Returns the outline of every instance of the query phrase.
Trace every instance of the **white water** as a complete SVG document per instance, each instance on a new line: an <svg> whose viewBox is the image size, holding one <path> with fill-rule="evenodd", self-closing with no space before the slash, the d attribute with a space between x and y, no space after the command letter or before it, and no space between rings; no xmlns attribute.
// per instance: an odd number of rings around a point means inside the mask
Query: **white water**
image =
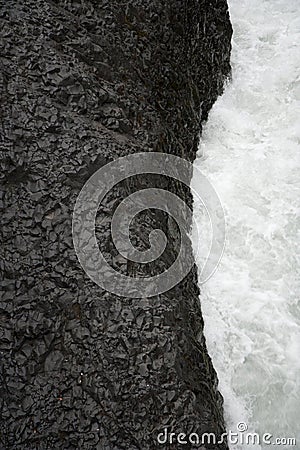
<svg viewBox="0 0 300 450"><path fill-rule="evenodd" d="M258 433L270 433L277 437L297 437L297 446L239 446L231 448L300 448L300 315L297 291L299 284L299 214L298 205L299 189L300 95L299 73L300 67L300 0L229 0L230 12L234 32L232 58L233 80L216 103L205 127L196 165L211 181L219 195L225 211L226 221L226 248L218 270L202 288L202 304L208 348L219 377L228 428L236 431L237 422L243 421ZM195 219L205 231L207 221L199 203L195 200ZM194 177L194 187L198 183Z"/></svg>

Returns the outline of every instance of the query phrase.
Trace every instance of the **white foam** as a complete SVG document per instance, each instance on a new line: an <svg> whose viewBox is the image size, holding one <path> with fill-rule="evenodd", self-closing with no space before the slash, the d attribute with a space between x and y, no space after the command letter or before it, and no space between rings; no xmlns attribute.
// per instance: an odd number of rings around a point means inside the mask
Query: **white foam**
<svg viewBox="0 0 300 450"><path fill-rule="evenodd" d="M231 18L234 30L232 58L233 80L213 108L204 129L202 141L195 164L209 178L219 195L225 211L227 242L224 255L217 272L202 288L202 304L208 348L219 376L220 388L225 400L225 410L228 426L235 431L237 423L243 420L259 433L270 433L278 437L299 437L296 448L300 448L299 424L300 420L300 315L297 288L299 284L299 182L300 53L298 45L300 41L300 2L296 0L229 0ZM204 211L195 199L195 220L202 225L204 234L208 229ZM200 245L194 239L194 246Z"/></svg>

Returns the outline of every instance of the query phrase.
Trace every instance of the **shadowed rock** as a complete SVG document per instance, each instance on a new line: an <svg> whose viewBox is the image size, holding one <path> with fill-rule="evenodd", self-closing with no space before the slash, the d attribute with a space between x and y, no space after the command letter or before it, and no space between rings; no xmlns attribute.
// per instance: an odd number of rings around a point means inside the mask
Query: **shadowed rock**
<svg viewBox="0 0 300 450"><path fill-rule="evenodd" d="M225 0L188 0L68 1L19 0L1 3L2 142L1 179L2 296L0 305L1 341L1 449L129 449L181 448L179 444L159 446L156 436L166 427L174 433L213 432L219 437L224 430L222 399L217 390L217 378L206 349L199 299L196 268L175 288L156 297L136 299L118 297L102 290L87 277L77 259L72 242L72 211L80 189L93 172L108 162L133 152L150 151L173 153L192 162L196 154L201 124L222 89L229 72L231 28ZM130 276L147 276L167 268L176 256L178 240L174 238L174 228L166 213L155 210L147 211L136 219L131 235L137 249L147 248L149 231L160 227L169 238L167 249L158 261L148 265L131 263L118 257L110 236L110 222L116 205L131 192L154 184L175 193L191 205L191 193L179 183L165 177L145 176L128 180L114 188L98 210L96 231L100 247L113 267ZM211 444L200 448L227 449L227 444Z"/></svg>

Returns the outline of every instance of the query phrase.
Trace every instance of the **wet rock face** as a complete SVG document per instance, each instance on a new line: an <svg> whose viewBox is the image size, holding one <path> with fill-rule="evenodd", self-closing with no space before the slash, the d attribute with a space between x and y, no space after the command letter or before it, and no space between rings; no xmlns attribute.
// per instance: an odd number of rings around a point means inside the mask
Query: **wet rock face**
<svg viewBox="0 0 300 450"><path fill-rule="evenodd" d="M217 390L217 378L206 350L195 269L175 288L157 297L136 299L120 298L102 290L88 278L80 266L73 248L71 229L72 212L78 192L91 174L107 162L132 152L153 151L172 153L192 161L196 153L201 124L222 89L225 77L229 74L231 28L225 0L184 0L76 1L14 0L1 3L2 58L1 62L2 102L1 208L2 228L2 294L0 306L1 338L1 449L129 449L180 448L180 444L158 445L156 436L166 427L174 433L214 432L219 436L224 430L222 399ZM118 260L110 244L110 222L114 206L131 191L152 183L151 178L137 178L118 186L99 209L97 236L106 249L109 261L130 276L147 275L148 267L138 267ZM132 233L137 247L143 248L150 231L158 226L170 235L170 222L164 213L152 211L138 218ZM191 205L191 194L178 183L164 178L158 184L174 192ZM177 251L172 241L159 264L167 267ZM225 443L201 448L227 448Z"/></svg>

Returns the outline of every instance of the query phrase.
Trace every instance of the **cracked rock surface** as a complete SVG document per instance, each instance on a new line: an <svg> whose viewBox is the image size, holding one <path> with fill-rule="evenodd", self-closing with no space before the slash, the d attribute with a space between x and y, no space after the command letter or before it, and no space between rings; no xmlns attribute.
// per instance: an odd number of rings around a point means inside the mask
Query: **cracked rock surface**
<svg viewBox="0 0 300 450"><path fill-rule="evenodd" d="M181 448L178 443L159 445L156 436L166 427L174 433L214 433L219 437L224 431L222 398L217 389L217 377L206 349L200 305L196 268L175 288L156 297L122 298L104 291L89 279L78 262L72 243L72 211L80 189L93 172L108 162L133 152L148 151L172 153L193 162L196 154L201 126L230 72L230 49L231 29L226 0L117 0L13 0L1 2L1 171L0 175L1 241L1 299L0 303L1 409L0 448L21 450L72 449L99 450ZM179 183L164 177L156 178L149 175L132 179L115 187L99 208L96 233L101 247L111 265L121 272L134 277L166 269L176 254L177 239L171 239L167 249L157 263L145 266L134 264L120 258L111 244L110 223L115 206L131 192L156 183L161 188L170 190L191 204L191 193ZM132 238L137 248L147 248L149 232L158 227L174 238L174 227L164 212L153 210L139 216L132 230ZM198 448L227 449L227 444L208 444Z"/></svg>

